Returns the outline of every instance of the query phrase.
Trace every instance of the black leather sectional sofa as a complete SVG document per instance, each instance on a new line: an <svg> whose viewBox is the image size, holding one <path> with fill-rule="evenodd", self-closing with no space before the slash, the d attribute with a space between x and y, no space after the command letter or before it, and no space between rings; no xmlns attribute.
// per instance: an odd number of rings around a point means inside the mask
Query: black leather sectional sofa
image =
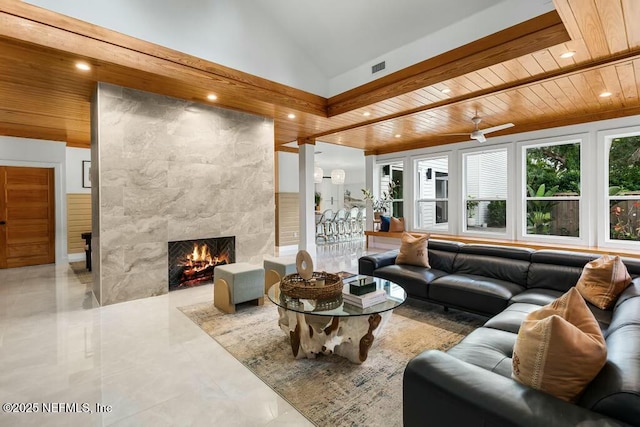
<svg viewBox="0 0 640 427"><path fill-rule="evenodd" d="M622 258L634 281L622 294L612 310L602 310L588 304L601 327L607 344L608 356L606 365L574 405L521 384L511 378L513 348L520 325L528 313L554 300L576 284L585 264L599 256L592 254L461 243L432 240L428 242L431 268L394 264L398 251L390 251L359 258L359 273L385 278L401 285L411 297L488 316L489 320L446 353L434 350L427 350L410 361L405 370L403 388L403 414L405 426L595 426L640 425L640 258Z"/></svg>

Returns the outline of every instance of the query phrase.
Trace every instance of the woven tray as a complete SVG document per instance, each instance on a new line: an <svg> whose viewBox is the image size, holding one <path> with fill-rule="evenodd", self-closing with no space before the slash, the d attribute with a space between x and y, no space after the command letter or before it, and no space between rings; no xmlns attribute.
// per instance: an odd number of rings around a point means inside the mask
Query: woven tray
<svg viewBox="0 0 640 427"><path fill-rule="evenodd" d="M335 298L342 295L343 284L342 279L338 275L325 272L313 272L312 280L308 281L304 280L296 273L287 275L281 280L280 289L281 293L291 298L308 299L322 300ZM316 282L314 284L313 279L318 280L324 280L324 284L321 285Z"/></svg>

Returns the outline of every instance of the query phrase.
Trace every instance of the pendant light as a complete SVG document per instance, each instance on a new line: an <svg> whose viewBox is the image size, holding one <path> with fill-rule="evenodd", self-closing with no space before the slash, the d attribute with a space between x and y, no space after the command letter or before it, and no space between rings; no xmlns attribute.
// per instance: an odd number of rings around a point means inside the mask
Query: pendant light
<svg viewBox="0 0 640 427"><path fill-rule="evenodd" d="M331 171L331 180L333 184L344 184L345 180L345 171L342 169L335 169Z"/></svg>

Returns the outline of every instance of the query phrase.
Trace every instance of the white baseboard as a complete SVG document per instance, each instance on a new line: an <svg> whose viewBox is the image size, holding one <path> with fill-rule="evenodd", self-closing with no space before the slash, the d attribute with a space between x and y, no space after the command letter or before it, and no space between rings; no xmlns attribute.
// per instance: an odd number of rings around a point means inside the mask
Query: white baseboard
<svg viewBox="0 0 640 427"><path fill-rule="evenodd" d="M298 249L298 245L289 245L287 246L280 246L276 247L276 253L280 256L284 256L293 254L294 255L297 253Z"/></svg>
<svg viewBox="0 0 640 427"><path fill-rule="evenodd" d="M68 254L68 262L86 261L85 253L75 253L73 254Z"/></svg>

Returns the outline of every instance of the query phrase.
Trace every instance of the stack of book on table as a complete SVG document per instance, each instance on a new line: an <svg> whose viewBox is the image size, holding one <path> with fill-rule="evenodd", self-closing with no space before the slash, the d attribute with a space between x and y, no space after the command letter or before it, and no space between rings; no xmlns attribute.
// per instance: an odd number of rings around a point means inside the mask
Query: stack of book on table
<svg viewBox="0 0 640 427"><path fill-rule="evenodd" d="M367 308L372 306L386 301L387 297L386 292L382 289L380 289L360 295L356 295L347 293L343 293L343 300L347 303L354 305L361 308Z"/></svg>

